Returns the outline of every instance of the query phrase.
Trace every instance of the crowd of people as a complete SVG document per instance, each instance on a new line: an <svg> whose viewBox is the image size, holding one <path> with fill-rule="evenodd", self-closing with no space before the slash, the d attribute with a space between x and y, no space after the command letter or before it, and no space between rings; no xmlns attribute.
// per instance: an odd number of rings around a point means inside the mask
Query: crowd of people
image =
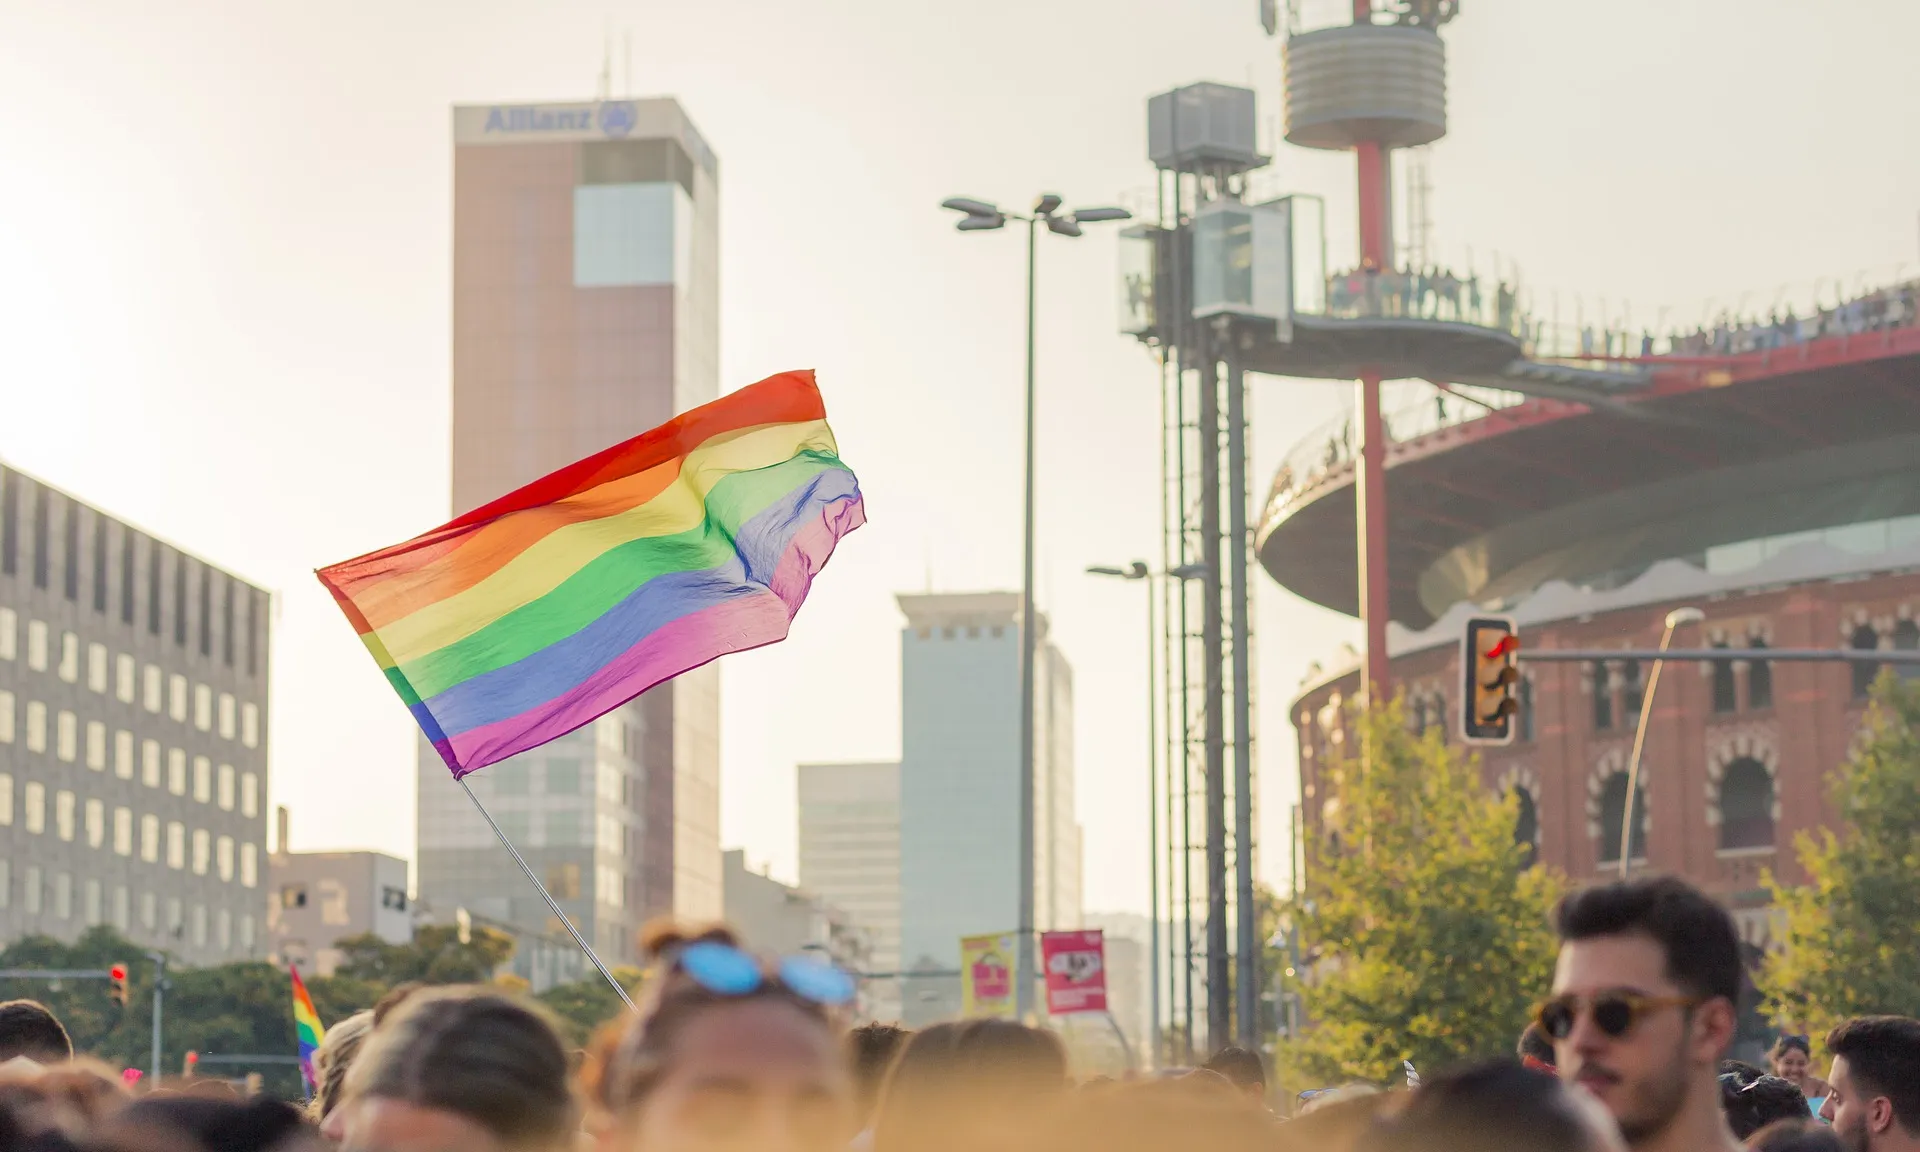
<svg viewBox="0 0 1920 1152"><path fill-rule="evenodd" d="M1551 989L1512 1058L1442 1070L1394 1091L1362 1084L1304 1091L1277 1109L1261 1055L1227 1048L1201 1067L1152 1077L1077 1081L1057 1034L1002 1018L953 1021L911 1032L890 1023L848 1027L854 980L818 960L754 955L727 930L653 926L642 941L654 967L637 1012L610 1022L586 1051L570 1051L543 1010L499 987L406 987L330 1030L316 1058L314 1096L305 1108L192 1080L159 1085L137 1096L108 1067L75 1056L61 1023L32 1001L0 1004L0 1150L118 1152L747 1152L1171 1152L1695 1152L1752 1148L1767 1152L1917 1152L1920 1148L1920 1020L1888 1016L1851 1020L1825 1037L1828 1079L1813 1075L1808 1037L1782 1037L1765 1069L1723 1061L1734 1036L1743 975L1737 933L1726 910L1678 879L1654 878L1592 887L1567 897L1554 914L1561 945Z"/></svg>

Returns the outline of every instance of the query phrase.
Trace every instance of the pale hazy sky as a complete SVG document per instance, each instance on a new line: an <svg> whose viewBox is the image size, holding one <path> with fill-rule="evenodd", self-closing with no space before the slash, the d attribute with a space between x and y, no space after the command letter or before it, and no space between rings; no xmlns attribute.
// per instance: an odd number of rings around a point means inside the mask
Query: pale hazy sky
<svg viewBox="0 0 1920 1152"><path fill-rule="evenodd" d="M861 474L872 523L845 541L786 644L724 661L724 841L792 876L795 762L898 755L898 590L1016 587L1019 569L1020 241L1014 234L959 236L936 203L958 193L1020 203L1043 189L1089 205L1148 190L1143 101L1155 91L1206 78L1255 86L1266 125L1279 115L1277 45L1259 32L1256 0L683 0L679 3L457 0L0 0L0 456L276 590L271 799L293 807L295 848L372 847L411 857L414 837L412 724L310 571L441 522L448 511L450 104L592 97L607 35L631 34L631 92L679 96L722 160L722 387L797 366L818 368L846 460ZM1783 289L1920 260L1919 6L1900 0L1475 0L1449 30L1452 135L1431 152L1432 214L1440 254L1516 262L1541 298L1696 320L1706 299L1765 310ZM1090 909L1145 907L1141 594L1081 577L1084 565L1158 555L1156 372L1143 350L1115 335L1115 244L1106 232L1046 245L1041 264L1041 595L1077 674L1079 795ZM1256 614L1264 874L1280 877L1295 767L1286 703L1305 666L1357 635L1353 623L1292 599L1264 579ZM1291 444L1347 402L1347 385L1259 379L1253 395L1256 490ZM1272 181L1329 197L1335 263L1352 249L1352 159L1279 147Z"/></svg>

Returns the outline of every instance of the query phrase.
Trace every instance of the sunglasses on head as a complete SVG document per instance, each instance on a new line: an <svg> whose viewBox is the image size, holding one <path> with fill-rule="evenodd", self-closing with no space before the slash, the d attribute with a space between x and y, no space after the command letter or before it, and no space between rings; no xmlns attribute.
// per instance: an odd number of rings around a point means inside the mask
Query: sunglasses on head
<svg viewBox="0 0 1920 1152"><path fill-rule="evenodd" d="M1655 1012L1674 1007L1690 1009L1701 1004L1700 998L1675 996L1657 997L1626 991L1602 992L1590 998L1569 994L1554 997L1539 1007L1535 1016L1536 1023L1546 1035L1556 1040L1565 1040L1571 1035L1583 1009L1591 1012L1594 1024L1606 1036L1617 1039L1626 1035L1643 1018Z"/></svg>
<svg viewBox="0 0 1920 1152"><path fill-rule="evenodd" d="M712 994L728 997L750 996L773 983L805 1001L827 1007L839 1007L853 1002L857 990L852 977L830 963L808 956L783 956L769 968L762 961L742 949L715 941L699 941L682 947L674 957L674 967Z"/></svg>

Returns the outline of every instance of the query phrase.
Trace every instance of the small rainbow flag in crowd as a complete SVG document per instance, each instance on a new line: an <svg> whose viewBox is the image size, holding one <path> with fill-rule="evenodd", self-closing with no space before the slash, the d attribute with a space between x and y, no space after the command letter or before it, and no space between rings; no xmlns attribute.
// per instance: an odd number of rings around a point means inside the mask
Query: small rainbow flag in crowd
<svg viewBox="0 0 1920 1152"><path fill-rule="evenodd" d="M790 372L756 383L541 479L412 540L321 570L318 574L456 778L571 732L655 685L723 655L784 640L806 594L840 538L865 522L858 480L840 460L812 372Z"/></svg>
<svg viewBox="0 0 1920 1152"><path fill-rule="evenodd" d="M325 1031L308 992L296 968L290 965L291 982L298 1057L301 1073L310 1093L317 1084L314 1067L314 1056L324 1039Z"/></svg>

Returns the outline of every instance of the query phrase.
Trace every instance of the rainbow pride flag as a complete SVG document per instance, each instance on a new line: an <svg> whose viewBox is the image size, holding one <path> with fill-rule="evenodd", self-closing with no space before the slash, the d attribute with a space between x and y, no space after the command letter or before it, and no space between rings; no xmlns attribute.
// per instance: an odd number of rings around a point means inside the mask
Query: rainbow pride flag
<svg viewBox="0 0 1920 1152"><path fill-rule="evenodd" d="M812 372L789 372L761 381L541 479L412 540L321 570L318 574L456 778L568 733L667 679L724 655L780 641L840 538L865 522L856 476L841 462Z"/></svg>
<svg viewBox="0 0 1920 1152"><path fill-rule="evenodd" d="M310 1093L317 1085L314 1067L314 1056L324 1039L325 1031L296 967L289 965L291 982L298 1057L301 1073Z"/></svg>

